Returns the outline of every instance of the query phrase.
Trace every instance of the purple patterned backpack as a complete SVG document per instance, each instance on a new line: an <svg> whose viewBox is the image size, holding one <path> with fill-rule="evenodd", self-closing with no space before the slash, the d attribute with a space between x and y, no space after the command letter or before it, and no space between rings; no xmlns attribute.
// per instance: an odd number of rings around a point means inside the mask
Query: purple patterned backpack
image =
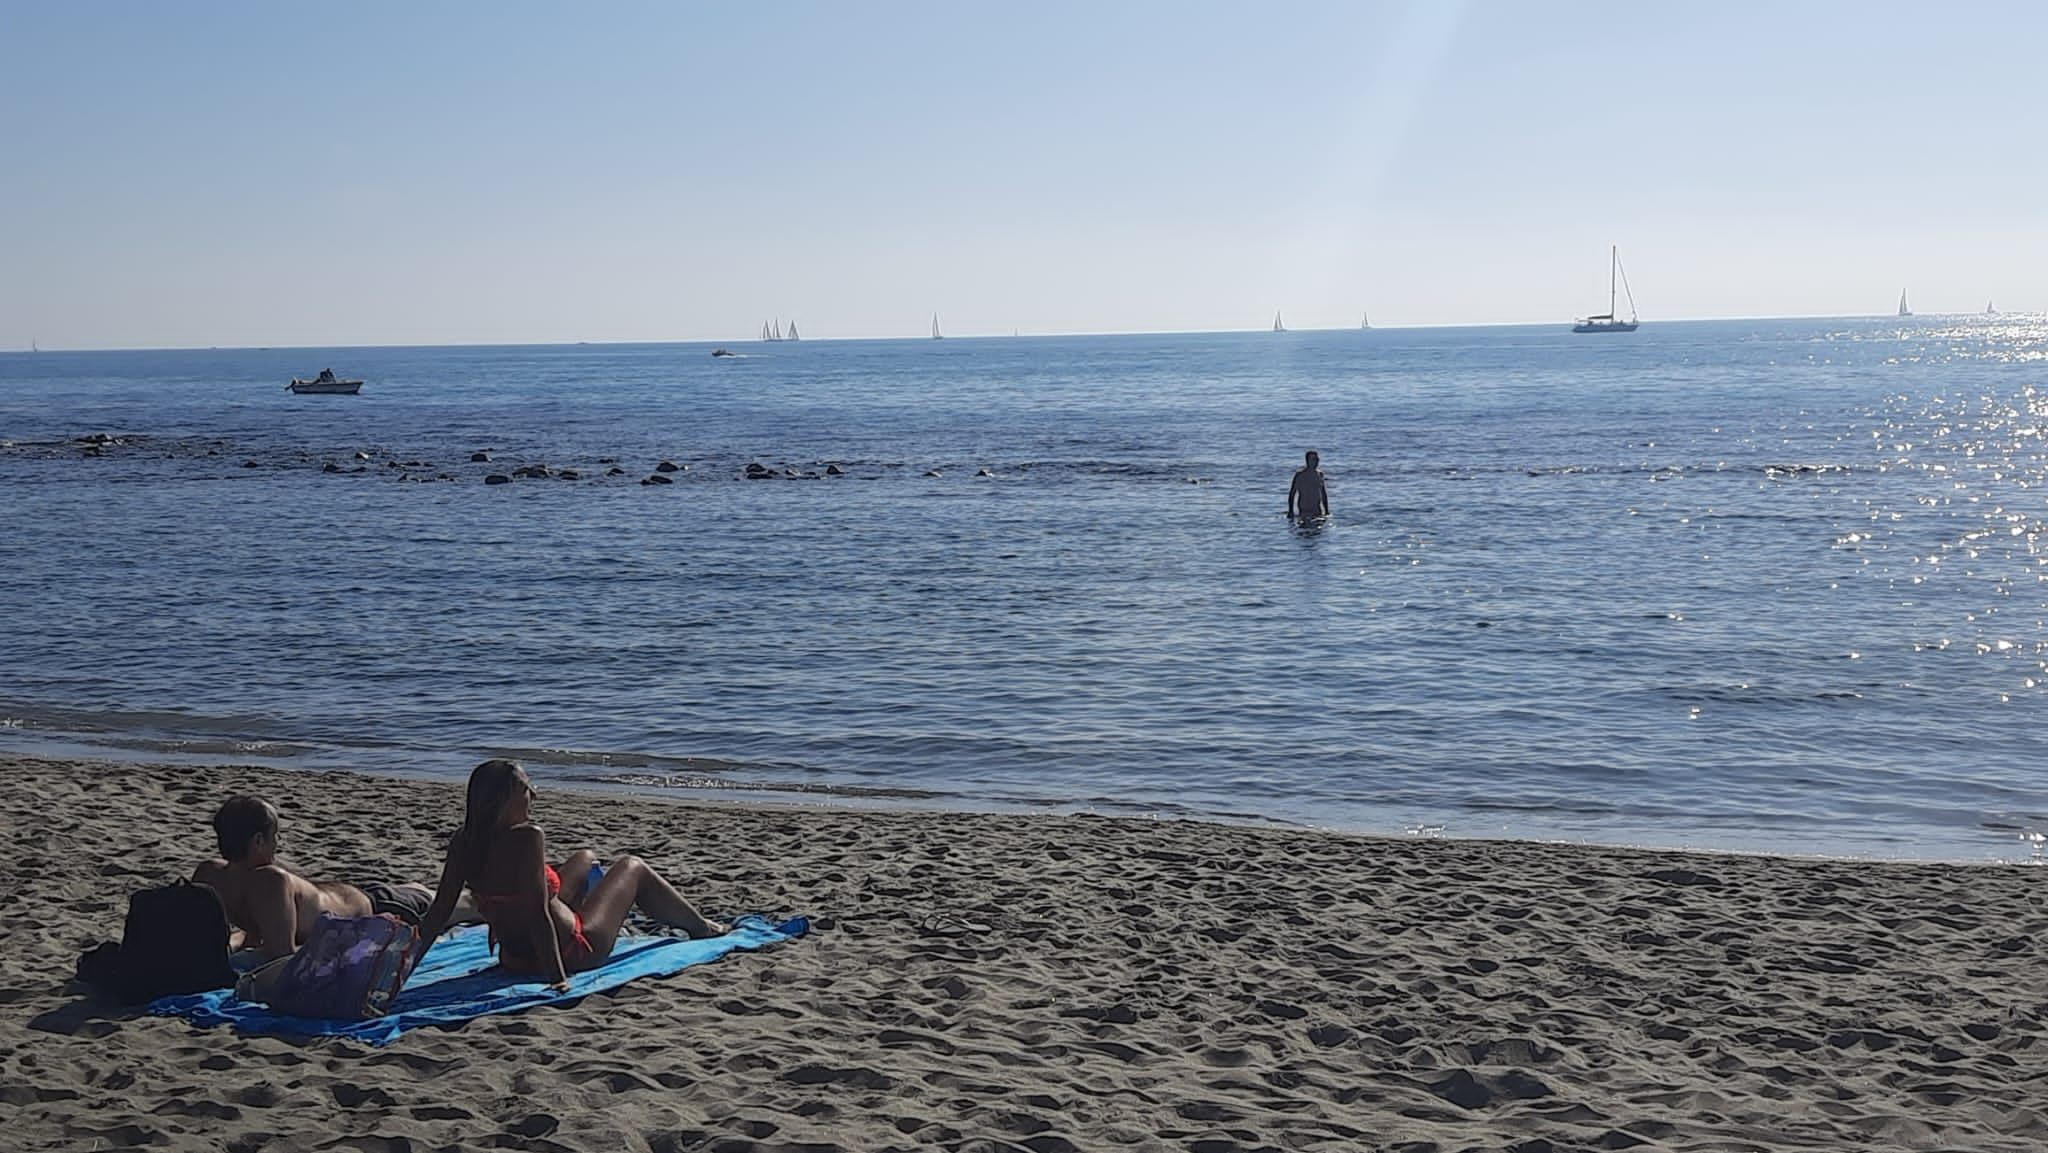
<svg viewBox="0 0 2048 1153"><path fill-rule="evenodd" d="M291 957L264 1000L280 1013L304 1017L358 1020L389 1014L402 986L411 971L418 934L416 929L389 913L345 918L323 912L305 944Z"/></svg>

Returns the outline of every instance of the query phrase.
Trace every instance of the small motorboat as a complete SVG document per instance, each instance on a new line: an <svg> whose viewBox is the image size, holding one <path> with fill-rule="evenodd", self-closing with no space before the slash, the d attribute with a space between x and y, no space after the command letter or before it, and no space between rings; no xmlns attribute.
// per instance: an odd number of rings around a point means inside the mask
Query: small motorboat
<svg viewBox="0 0 2048 1153"><path fill-rule="evenodd" d="M293 393L322 394L344 394L353 395L359 392L364 382L360 379L346 380L337 378L331 369L323 369L315 378L308 380L293 378L286 387Z"/></svg>
<svg viewBox="0 0 2048 1153"><path fill-rule="evenodd" d="M713 350L710 355L716 358L729 358L738 355L728 349L721 347Z"/></svg>

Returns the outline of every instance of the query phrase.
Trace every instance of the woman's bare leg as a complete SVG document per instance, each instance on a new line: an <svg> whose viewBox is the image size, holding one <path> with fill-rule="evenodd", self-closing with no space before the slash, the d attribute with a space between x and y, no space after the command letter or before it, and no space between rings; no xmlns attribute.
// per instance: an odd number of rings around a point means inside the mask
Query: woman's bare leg
<svg viewBox="0 0 2048 1153"><path fill-rule="evenodd" d="M628 855L613 862L593 890L585 898L581 911L585 936L592 946L595 962L609 956L627 914L636 906L655 919L684 930L695 939L722 935L727 928L704 918L666 881L638 857Z"/></svg>
<svg viewBox="0 0 2048 1153"><path fill-rule="evenodd" d="M596 863L596 854L587 848L574 853L557 867L562 883L561 900L573 910L580 910L590 890L589 881L589 871Z"/></svg>

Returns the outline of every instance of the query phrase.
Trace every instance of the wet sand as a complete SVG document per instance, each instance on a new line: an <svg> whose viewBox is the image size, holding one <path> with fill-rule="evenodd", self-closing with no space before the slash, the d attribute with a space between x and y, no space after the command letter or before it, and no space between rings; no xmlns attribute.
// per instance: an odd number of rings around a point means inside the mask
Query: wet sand
<svg viewBox="0 0 2048 1153"><path fill-rule="evenodd" d="M644 856L716 917L749 912L810 914L811 936L561 1006L410 1033L389 1047L244 1036L114 1009L67 982L80 949L118 934L129 891L182 876L211 848L209 813L224 796L251 791L280 804L286 862L315 878L432 880L462 802L454 784L244 768L100 764L1 757L0 1146L18 1150L651 1150L1190 1150L2028 1150L2048 1149L2048 869L1785 859L1507 842L1381 839L1174 822L683 803L545 788L537 809L557 856L576 846Z"/></svg>

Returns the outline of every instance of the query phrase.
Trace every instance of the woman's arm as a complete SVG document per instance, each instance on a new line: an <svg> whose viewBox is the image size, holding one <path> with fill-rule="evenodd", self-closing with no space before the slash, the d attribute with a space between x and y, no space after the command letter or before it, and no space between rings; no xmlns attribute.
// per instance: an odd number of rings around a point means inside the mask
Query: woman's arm
<svg viewBox="0 0 2048 1153"><path fill-rule="evenodd" d="M521 905L526 914L521 918L530 934L531 955L538 960L551 988L559 990L567 987L568 977L561 955L552 906L553 898L548 889L544 834L538 826L529 824L515 827L507 831L513 856L513 874L527 879L520 883Z"/></svg>
<svg viewBox="0 0 2048 1153"><path fill-rule="evenodd" d="M418 952L423 955L428 947L447 929L467 880L466 870L463 863L466 855L458 835L457 841L451 842L437 889L435 900L421 923Z"/></svg>

